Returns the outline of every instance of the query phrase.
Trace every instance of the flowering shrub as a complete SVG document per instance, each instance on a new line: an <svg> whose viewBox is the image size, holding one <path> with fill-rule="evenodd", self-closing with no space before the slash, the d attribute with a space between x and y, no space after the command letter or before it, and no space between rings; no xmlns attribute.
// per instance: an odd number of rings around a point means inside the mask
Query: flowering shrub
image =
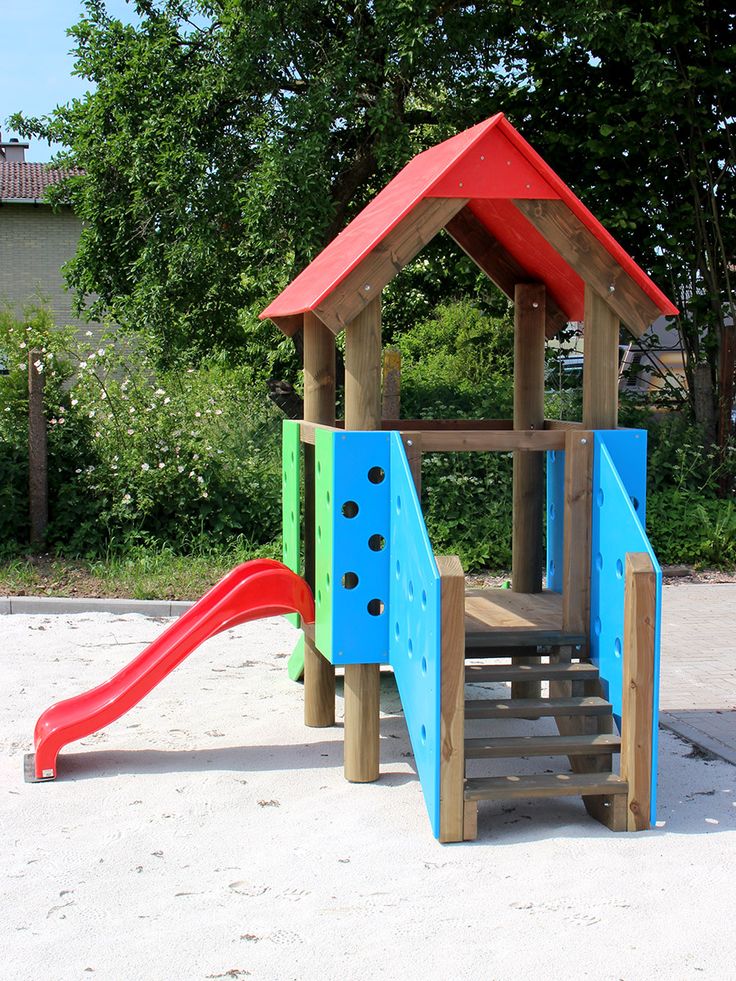
<svg viewBox="0 0 736 981"><path fill-rule="evenodd" d="M243 537L257 546L278 536L280 473L277 412L249 389L246 369L230 367L216 359L191 368L156 374L143 340L126 346L111 339L97 348L82 343L72 353L66 336L69 358L55 375L47 371L46 406L48 420L50 519L47 544L74 554L98 554L116 544L157 543L185 551L196 540L222 545ZM25 364L5 354L9 372L0 386L6 424L2 431L3 450L14 447L16 462L27 438ZM1 350L18 349L23 333L50 353L52 364L62 361L49 345L56 334L45 321L46 338L18 323L0 334ZM11 481L15 504L28 499L18 491L19 478L27 487L27 450L24 474ZM25 527L17 515L13 538L21 544L25 539Z"/></svg>

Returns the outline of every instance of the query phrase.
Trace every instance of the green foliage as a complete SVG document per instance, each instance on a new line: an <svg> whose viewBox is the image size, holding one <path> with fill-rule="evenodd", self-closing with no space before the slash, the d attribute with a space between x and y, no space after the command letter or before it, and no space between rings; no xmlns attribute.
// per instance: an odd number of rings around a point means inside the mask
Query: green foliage
<svg viewBox="0 0 736 981"><path fill-rule="evenodd" d="M696 491L674 487L667 487L650 494L647 504L647 529L655 553L663 564L682 563L703 567L736 567L736 503L732 500L721 500L714 497L705 497Z"/></svg>
<svg viewBox="0 0 736 981"><path fill-rule="evenodd" d="M510 417L513 403L513 324L510 319L492 316L483 311L477 303L466 301L438 305L432 318L416 324L396 338L402 354L402 414L408 418L473 418Z"/></svg>
<svg viewBox="0 0 736 981"><path fill-rule="evenodd" d="M81 351L73 377L57 368L47 368L46 410L48 420L50 520L46 544L68 554L102 554L115 543L165 545L180 552L205 539L213 548L244 538L256 546L276 539L280 521L280 466L277 413L264 398L254 395L247 369L228 367L224 359L213 356L194 368L157 372L142 338L136 346L118 349L113 342ZM0 380L3 496L8 508L2 519L7 541L25 542L27 502L27 406L24 365L16 353L4 355L11 372ZM57 340L49 319L43 322L47 336L33 334L30 325L7 326L0 336L0 353L27 342L17 339L26 335L43 348L47 366L60 364L50 347Z"/></svg>

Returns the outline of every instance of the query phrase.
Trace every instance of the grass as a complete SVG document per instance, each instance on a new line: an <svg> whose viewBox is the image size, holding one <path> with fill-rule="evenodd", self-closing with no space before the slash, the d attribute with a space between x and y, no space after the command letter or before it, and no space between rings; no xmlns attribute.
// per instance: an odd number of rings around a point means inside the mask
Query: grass
<svg viewBox="0 0 736 981"><path fill-rule="evenodd" d="M255 547L246 542L239 542L234 548L214 551L197 548L191 555L177 555L170 548L134 546L123 551L112 551L104 558L87 560L49 555L27 556L0 561L0 595L37 595L193 600L198 598L238 563L257 557L280 557L280 542Z"/></svg>

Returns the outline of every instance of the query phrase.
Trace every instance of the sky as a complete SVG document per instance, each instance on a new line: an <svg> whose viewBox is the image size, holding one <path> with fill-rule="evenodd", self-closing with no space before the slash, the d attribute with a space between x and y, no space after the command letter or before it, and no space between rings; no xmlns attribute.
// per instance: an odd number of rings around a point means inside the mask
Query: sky
<svg viewBox="0 0 736 981"><path fill-rule="evenodd" d="M64 32L79 20L83 9L81 0L0 0L0 59L2 82L0 89L0 128L4 140L19 135L8 128L7 119L12 113L20 111L29 116L46 115L56 107L82 95L89 88L86 82L72 75L74 61L69 51L73 42ZM57 148L38 141L32 141L25 160L36 162L47 162ZM126 0L107 0L108 12L125 20L135 20L134 13Z"/></svg>

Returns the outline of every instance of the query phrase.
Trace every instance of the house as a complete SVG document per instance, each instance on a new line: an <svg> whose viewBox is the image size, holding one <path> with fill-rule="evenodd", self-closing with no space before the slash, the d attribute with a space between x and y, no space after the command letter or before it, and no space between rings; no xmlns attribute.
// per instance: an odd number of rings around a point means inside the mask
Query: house
<svg viewBox="0 0 736 981"><path fill-rule="evenodd" d="M42 298L49 306L58 325L72 324L84 331L91 330L97 335L102 331L101 325L88 323L74 313L74 294L66 287L62 268L75 254L82 227L81 221L69 207L52 208L45 198L47 189L77 171L55 169L47 164L25 161L29 144L13 139L4 142L0 134L0 303L6 303L19 313L27 303Z"/></svg>

